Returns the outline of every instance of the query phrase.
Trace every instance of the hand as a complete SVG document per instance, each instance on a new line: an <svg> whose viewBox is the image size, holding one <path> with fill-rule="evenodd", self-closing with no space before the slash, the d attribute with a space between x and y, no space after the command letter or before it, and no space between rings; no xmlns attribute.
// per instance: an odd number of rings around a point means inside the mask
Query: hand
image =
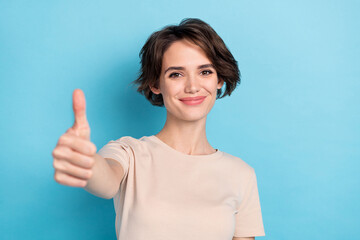
<svg viewBox="0 0 360 240"><path fill-rule="evenodd" d="M61 184L76 187L85 187L93 174L92 169L95 163L95 156L97 149L95 145L90 140L90 129L86 115L86 103L84 93L79 89L75 89L73 93L73 108L75 119L73 126L67 130L65 134L60 137L56 146L52 153L53 159L53 166L55 170L54 177L55 181Z"/></svg>

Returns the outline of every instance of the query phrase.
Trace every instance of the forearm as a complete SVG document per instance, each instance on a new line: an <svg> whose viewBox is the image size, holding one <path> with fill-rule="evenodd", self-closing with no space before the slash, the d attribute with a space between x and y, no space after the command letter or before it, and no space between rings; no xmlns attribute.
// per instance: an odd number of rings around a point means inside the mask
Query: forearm
<svg viewBox="0 0 360 240"><path fill-rule="evenodd" d="M97 154L94 155L95 161L93 168L93 173L91 177L88 181L88 184L83 188L88 192L96 196L107 199L111 199L115 192L117 188L117 181L115 173L108 162L101 156Z"/></svg>

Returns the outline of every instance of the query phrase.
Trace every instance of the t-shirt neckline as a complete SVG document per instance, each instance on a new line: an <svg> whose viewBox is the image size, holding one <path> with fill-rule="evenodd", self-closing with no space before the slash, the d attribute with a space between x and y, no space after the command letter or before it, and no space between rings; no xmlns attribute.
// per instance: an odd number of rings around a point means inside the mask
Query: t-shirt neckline
<svg viewBox="0 0 360 240"><path fill-rule="evenodd" d="M152 136L147 137L153 140L157 143L162 146L169 151L179 156L181 156L185 158L200 159L204 159L215 158L219 157L224 153L218 149L216 149L217 151L213 153L205 155L191 155L183 153L173 148L164 142L156 136L154 135L150 135Z"/></svg>

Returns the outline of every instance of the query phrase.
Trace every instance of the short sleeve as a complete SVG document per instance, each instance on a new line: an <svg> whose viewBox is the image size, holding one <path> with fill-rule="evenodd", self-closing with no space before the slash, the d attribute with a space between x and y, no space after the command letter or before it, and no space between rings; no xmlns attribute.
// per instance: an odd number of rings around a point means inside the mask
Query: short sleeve
<svg viewBox="0 0 360 240"><path fill-rule="evenodd" d="M252 167L251 170L248 182L244 192L239 206L236 215L236 219L234 237L244 237L265 236L264 228L263 223L260 203L256 176L255 172Z"/></svg>
<svg viewBox="0 0 360 240"><path fill-rule="evenodd" d="M110 158L115 160L119 162L122 166L124 170L124 179L127 177L129 169L131 159L135 158L134 157L134 153L133 150L129 144L124 140L124 136L116 141L112 140L102 147L98 152L99 155L105 158Z"/></svg>

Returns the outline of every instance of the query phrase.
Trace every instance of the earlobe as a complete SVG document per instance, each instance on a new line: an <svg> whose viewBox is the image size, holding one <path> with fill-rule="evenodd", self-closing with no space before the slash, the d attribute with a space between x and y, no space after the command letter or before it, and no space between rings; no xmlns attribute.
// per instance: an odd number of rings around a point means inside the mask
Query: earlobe
<svg viewBox="0 0 360 240"><path fill-rule="evenodd" d="M155 94L158 95L156 94L160 94L160 90L159 89L154 87L155 86L150 86L150 90Z"/></svg>
<svg viewBox="0 0 360 240"><path fill-rule="evenodd" d="M220 79L219 78L218 85L217 89L221 89L224 83L224 80Z"/></svg>

